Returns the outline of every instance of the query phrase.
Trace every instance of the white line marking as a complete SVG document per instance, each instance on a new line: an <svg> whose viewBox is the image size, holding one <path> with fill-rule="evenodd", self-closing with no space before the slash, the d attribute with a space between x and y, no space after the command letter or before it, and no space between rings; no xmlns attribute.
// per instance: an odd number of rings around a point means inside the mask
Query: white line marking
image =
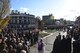
<svg viewBox="0 0 80 53"><path fill-rule="evenodd" d="M42 38L43 39L47 38L58 32L57 30L56 32L49 34L49 35Z"/></svg>

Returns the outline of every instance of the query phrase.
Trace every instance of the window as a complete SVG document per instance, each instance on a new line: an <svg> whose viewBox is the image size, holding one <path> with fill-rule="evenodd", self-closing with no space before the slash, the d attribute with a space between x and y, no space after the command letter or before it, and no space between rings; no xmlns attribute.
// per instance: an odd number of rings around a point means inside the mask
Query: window
<svg viewBox="0 0 80 53"><path fill-rule="evenodd" d="M24 19L24 17L21 18Z"/></svg>
<svg viewBox="0 0 80 53"><path fill-rule="evenodd" d="M24 28L26 28L26 25L24 25Z"/></svg>
<svg viewBox="0 0 80 53"><path fill-rule="evenodd" d="M24 23L24 20L21 20L21 23Z"/></svg>
<svg viewBox="0 0 80 53"><path fill-rule="evenodd" d="M20 28L22 28L22 25L20 25Z"/></svg>
<svg viewBox="0 0 80 53"><path fill-rule="evenodd" d="M20 25L21 24L21 20L19 20Z"/></svg>
<svg viewBox="0 0 80 53"><path fill-rule="evenodd" d="M17 28L20 28L19 24L18 26L17 24Z"/></svg>
<svg viewBox="0 0 80 53"><path fill-rule="evenodd" d="M11 20L12 23L15 23L15 20Z"/></svg>
<svg viewBox="0 0 80 53"><path fill-rule="evenodd" d="M19 16L19 19L22 19L22 16Z"/></svg>
<svg viewBox="0 0 80 53"><path fill-rule="evenodd" d="M19 24L19 20L17 20L18 25Z"/></svg>
<svg viewBox="0 0 80 53"><path fill-rule="evenodd" d="M19 19L19 17L16 18Z"/></svg>

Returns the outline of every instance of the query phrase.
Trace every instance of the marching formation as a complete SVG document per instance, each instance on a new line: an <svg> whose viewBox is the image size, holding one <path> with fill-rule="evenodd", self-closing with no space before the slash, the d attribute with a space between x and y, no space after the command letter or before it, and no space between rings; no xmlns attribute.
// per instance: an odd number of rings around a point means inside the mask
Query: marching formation
<svg viewBox="0 0 80 53"><path fill-rule="evenodd" d="M78 27L72 27L74 28L69 28L67 29L67 33L66 37L63 35L64 36L60 35L60 32L59 34L56 38L53 44L53 48L52 53L80 53L80 28Z"/></svg>

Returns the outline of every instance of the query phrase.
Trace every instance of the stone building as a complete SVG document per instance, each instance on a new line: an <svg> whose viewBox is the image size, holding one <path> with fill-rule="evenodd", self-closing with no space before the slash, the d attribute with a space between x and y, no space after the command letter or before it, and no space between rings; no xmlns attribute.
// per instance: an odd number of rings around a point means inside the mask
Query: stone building
<svg viewBox="0 0 80 53"><path fill-rule="evenodd" d="M42 16L42 20L43 20L45 25L53 25L54 23L54 16L52 14L48 15Z"/></svg>
<svg viewBox="0 0 80 53"><path fill-rule="evenodd" d="M18 13L20 12L16 13L10 14L11 19L10 22L9 26L8 26L10 30L14 30L14 29L18 31L23 31L33 29L37 28L37 24L36 19L34 15L23 13Z"/></svg>

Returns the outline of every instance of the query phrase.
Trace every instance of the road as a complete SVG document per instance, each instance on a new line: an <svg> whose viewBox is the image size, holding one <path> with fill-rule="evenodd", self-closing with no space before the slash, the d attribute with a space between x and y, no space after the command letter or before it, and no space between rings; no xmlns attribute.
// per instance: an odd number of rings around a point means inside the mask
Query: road
<svg viewBox="0 0 80 53"><path fill-rule="evenodd" d="M49 35L43 38L43 40L45 44L45 53L50 53L52 50L53 44L56 37L60 32L62 34L60 35L65 35L66 33L67 32L63 33L62 31L58 31L53 33L52 33ZM30 53L38 53L37 50L37 44L36 44L30 48Z"/></svg>

